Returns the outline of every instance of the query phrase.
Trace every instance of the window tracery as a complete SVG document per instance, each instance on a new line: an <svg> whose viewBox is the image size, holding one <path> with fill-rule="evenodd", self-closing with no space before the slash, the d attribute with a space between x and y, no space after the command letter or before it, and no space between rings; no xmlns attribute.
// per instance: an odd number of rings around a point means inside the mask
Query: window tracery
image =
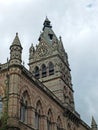
<svg viewBox="0 0 98 130"><path fill-rule="evenodd" d="M36 105L35 118L35 126L36 130L40 130L41 119L41 115L42 111L41 113L42 109L41 104L39 100Z"/></svg>
<svg viewBox="0 0 98 130"><path fill-rule="evenodd" d="M28 115L28 102L29 98L28 100L28 94L26 90L23 94L20 104L20 120L23 122L27 123Z"/></svg>
<svg viewBox="0 0 98 130"><path fill-rule="evenodd" d="M57 130L61 130L62 128L62 124L60 116L58 116L57 123Z"/></svg>

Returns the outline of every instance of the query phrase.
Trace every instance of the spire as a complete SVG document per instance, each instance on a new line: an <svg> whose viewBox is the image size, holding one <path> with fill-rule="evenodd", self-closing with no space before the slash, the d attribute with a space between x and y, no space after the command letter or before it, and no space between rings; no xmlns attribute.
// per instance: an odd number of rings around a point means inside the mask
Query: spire
<svg viewBox="0 0 98 130"><path fill-rule="evenodd" d="M18 33L16 33L16 35L13 41L12 45L19 45L20 46L21 45L18 35Z"/></svg>
<svg viewBox="0 0 98 130"><path fill-rule="evenodd" d="M92 115L92 120L91 124L92 130L97 130L97 125L95 120L93 116Z"/></svg>
<svg viewBox="0 0 98 130"><path fill-rule="evenodd" d="M22 61L21 56L22 52L22 48L18 35L18 33L16 33L16 35L13 41L11 46L10 47L10 64L21 64Z"/></svg>
<svg viewBox="0 0 98 130"><path fill-rule="evenodd" d="M51 24L49 23L51 23L47 17L46 18L43 24L44 25L43 30L44 32L45 27L52 28Z"/></svg>

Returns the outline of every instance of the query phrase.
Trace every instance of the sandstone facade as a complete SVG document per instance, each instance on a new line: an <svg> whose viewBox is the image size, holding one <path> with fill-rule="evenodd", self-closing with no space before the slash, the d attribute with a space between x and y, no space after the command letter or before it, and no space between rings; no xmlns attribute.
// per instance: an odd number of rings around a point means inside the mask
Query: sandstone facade
<svg viewBox="0 0 98 130"><path fill-rule="evenodd" d="M74 97L73 95L74 91L72 86L70 70L67 54L64 49L61 37L58 39L52 29L50 21L46 18L44 22L43 30L39 37L39 43L35 48L32 44L29 51L29 71L22 64L22 46L17 33L13 42L10 48L10 59L5 63L0 65L0 120L0 124L1 130L3 125L2 120L5 112L7 116L6 122L7 120L7 125L6 129L11 130L90 130L90 128L81 118L79 114L75 109L74 101ZM93 125L95 126L94 118L93 120ZM98 128L94 129L95 130Z"/></svg>

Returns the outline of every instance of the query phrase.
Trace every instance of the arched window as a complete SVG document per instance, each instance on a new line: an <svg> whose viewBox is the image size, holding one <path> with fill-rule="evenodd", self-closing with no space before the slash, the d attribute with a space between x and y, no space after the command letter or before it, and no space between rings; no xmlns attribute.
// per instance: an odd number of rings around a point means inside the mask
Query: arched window
<svg viewBox="0 0 98 130"><path fill-rule="evenodd" d="M62 124L60 116L58 116L57 123L57 130L61 130L62 128Z"/></svg>
<svg viewBox="0 0 98 130"><path fill-rule="evenodd" d="M40 78L39 69L37 65L34 70L34 75L38 80Z"/></svg>
<svg viewBox="0 0 98 130"><path fill-rule="evenodd" d="M47 69L45 64L43 64L42 67L42 77L46 77L47 75Z"/></svg>
<svg viewBox="0 0 98 130"><path fill-rule="evenodd" d="M0 115L2 112L2 98L0 94Z"/></svg>
<svg viewBox="0 0 98 130"><path fill-rule="evenodd" d="M54 66L52 62L49 62L49 75L53 75L54 73Z"/></svg>
<svg viewBox="0 0 98 130"><path fill-rule="evenodd" d="M47 124L47 130L52 130L52 113L50 109L49 109L48 113Z"/></svg>
<svg viewBox="0 0 98 130"><path fill-rule="evenodd" d="M20 103L20 120L23 122L27 123L28 113L28 95L26 90L23 94L23 96Z"/></svg>
<svg viewBox="0 0 98 130"><path fill-rule="evenodd" d="M36 105L35 118L35 126L36 130L40 130L41 118L42 107L40 101L38 101Z"/></svg>
<svg viewBox="0 0 98 130"><path fill-rule="evenodd" d="M69 122L67 128L68 126L68 130L71 130L71 126Z"/></svg>

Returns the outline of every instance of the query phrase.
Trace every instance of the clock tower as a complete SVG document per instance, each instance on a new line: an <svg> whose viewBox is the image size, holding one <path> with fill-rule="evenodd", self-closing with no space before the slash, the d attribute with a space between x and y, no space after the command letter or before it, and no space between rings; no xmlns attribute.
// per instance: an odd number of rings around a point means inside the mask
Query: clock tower
<svg viewBox="0 0 98 130"><path fill-rule="evenodd" d="M35 48L32 44L29 50L29 69L32 74L32 75L36 77L36 79L40 80L49 90L51 90L54 95L58 97L58 98L62 103L71 107L74 108L74 103L73 92L74 92L72 87L71 76L70 71L71 71L69 66L67 53L66 53L64 48L63 45L61 37L57 38L57 37L53 31L52 28L51 23L47 17L46 18L43 24L43 29L39 37L39 41L38 46L37 44Z"/></svg>

